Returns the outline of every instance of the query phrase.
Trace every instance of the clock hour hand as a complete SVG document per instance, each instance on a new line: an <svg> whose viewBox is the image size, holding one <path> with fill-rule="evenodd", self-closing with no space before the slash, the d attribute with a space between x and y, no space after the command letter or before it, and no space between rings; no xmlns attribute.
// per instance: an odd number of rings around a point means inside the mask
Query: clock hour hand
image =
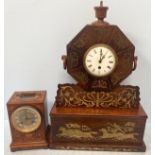
<svg viewBox="0 0 155 155"><path fill-rule="evenodd" d="M105 57L108 52L106 52L105 55L102 56L100 60L101 61L100 64L102 61Z"/></svg>

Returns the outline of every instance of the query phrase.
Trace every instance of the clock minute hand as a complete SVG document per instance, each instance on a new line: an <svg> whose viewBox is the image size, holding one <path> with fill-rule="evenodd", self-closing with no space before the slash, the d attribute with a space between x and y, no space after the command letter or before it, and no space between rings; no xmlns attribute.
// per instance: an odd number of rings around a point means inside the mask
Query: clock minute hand
<svg viewBox="0 0 155 155"><path fill-rule="evenodd" d="M102 61L102 57L103 53L102 52L102 48L100 51L100 56L99 63L103 62Z"/></svg>

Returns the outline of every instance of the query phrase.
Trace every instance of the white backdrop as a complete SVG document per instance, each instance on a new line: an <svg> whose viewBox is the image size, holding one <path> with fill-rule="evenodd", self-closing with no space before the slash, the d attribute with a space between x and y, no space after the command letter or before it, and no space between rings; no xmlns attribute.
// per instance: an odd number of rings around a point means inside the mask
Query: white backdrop
<svg viewBox="0 0 155 155"><path fill-rule="evenodd" d="M91 23L95 20L93 7L99 4L99 0L86 0L88 1L78 0L5 0L5 102L6 103L11 95L14 91L29 90L47 90L48 110L50 111L56 95L57 87L57 83L75 82L62 67L61 55L66 54L66 44L87 24ZM106 20L112 24L118 25L128 37L136 46L136 54L138 57L138 65L136 71L122 83L124 84L139 85L141 92L141 103L150 117L150 73L150 60L151 55L150 52L150 0L104 0L105 5L109 7L108 14ZM5 119L7 119L6 105L5 107Z"/></svg>

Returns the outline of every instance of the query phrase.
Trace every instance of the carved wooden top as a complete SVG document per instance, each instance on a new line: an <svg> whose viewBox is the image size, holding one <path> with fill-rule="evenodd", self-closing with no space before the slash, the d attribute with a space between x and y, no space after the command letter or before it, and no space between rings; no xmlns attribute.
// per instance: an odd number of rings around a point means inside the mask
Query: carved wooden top
<svg viewBox="0 0 155 155"><path fill-rule="evenodd" d="M18 91L14 92L14 93L11 97L8 102L8 104L14 104L29 103L37 103L41 104L39 103L44 103L44 102L46 95L46 91L42 90L40 91Z"/></svg>
<svg viewBox="0 0 155 155"><path fill-rule="evenodd" d="M79 86L78 85L68 84L58 85L58 90L56 98L56 102L57 106L68 107L75 107L100 108L107 108L111 107L116 108L137 108L139 105L140 98L139 97L139 87L135 86L120 86L116 88L111 91L107 92L103 91L98 92L96 91L86 91Z"/></svg>

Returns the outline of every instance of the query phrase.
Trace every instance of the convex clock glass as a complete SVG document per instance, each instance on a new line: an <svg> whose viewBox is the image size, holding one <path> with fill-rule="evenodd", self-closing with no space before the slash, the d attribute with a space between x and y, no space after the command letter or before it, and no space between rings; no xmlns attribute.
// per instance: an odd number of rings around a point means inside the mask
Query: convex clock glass
<svg viewBox="0 0 155 155"><path fill-rule="evenodd" d="M107 76L108 75L115 69L117 61L117 57L115 51L109 46L105 44L96 44L94 45L88 49L84 56L84 61L83 59L84 66L87 72L94 76L99 77Z"/></svg>
<svg viewBox="0 0 155 155"><path fill-rule="evenodd" d="M35 130L40 126L41 122L41 117L38 111L35 109L29 106L18 107L12 114L11 117L12 123L15 129L21 132L31 132Z"/></svg>

